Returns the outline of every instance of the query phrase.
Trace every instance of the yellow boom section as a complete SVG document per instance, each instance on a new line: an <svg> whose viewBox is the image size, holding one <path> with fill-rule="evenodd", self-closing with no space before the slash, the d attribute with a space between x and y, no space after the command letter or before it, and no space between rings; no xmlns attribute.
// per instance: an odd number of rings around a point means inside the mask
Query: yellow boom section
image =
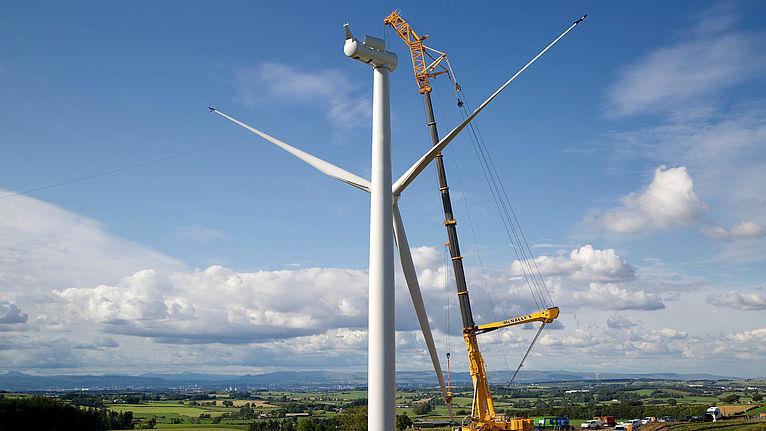
<svg viewBox="0 0 766 431"><path fill-rule="evenodd" d="M534 322L543 322L547 324L553 322L558 317L559 313L558 307L553 307L547 309L538 311L530 314L513 317L505 320L487 324L477 325L477 333L486 333L497 329Z"/></svg>
<svg viewBox="0 0 766 431"><path fill-rule="evenodd" d="M437 71L436 68L440 66L441 62L446 59L446 54L429 47L422 43L429 37L426 35L420 35L414 31L410 25L403 18L400 14L399 10L395 10L384 19L384 24L391 26L398 35L410 49L413 68L414 73L420 94L431 91L430 78L449 72L442 65L442 69ZM428 53L427 50L439 54L435 57Z"/></svg>

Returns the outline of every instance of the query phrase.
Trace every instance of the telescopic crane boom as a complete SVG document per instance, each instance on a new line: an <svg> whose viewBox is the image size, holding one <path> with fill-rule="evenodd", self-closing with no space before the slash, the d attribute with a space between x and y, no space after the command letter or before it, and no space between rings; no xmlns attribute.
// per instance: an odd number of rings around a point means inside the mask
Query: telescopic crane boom
<svg viewBox="0 0 766 431"><path fill-rule="evenodd" d="M507 327L539 321L543 325L553 322L559 316L559 309L554 307L492 323L477 325L474 321L459 244L457 232L457 223L454 217L442 154L438 153L434 159L436 167L444 215L444 223L448 237L448 246L454 272L463 327L464 340L467 346L468 360L474 388L472 413L468 421L463 423L461 431L513 431L517 430L526 431L534 427L532 419L524 418L508 418L497 415L490 390L485 363L479 349L477 335ZM428 36L417 33L396 9L384 19L384 24L391 26L408 47L411 55L413 70L419 93L423 95L427 122L433 145L438 145L439 138L430 95L432 89L429 81L438 75L449 74L458 92L461 88L455 81L446 53L428 47L424 43ZM577 21L564 33L524 67L512 80L570 30L585 18L585 16ZM451 396L449 392L446 401L451 404ZM462 107L462 102L458 99L458 105Z"/></svg>

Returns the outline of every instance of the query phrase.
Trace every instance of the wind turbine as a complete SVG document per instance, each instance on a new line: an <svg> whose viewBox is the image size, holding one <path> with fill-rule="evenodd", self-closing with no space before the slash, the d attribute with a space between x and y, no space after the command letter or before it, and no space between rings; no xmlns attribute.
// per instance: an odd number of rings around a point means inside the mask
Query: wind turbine
<svg viewBox="0 0 766 431"><path fill-rule="evenodd" d="M395 339L393 242L396 242L405 279L441 390L452 416L451 397L447 389L427 315L398 204L400 196L437 155L449 145L466 126L516 78L574 27L575 23L539 53L502 85L463 121L434 145L393 183L391 170L390 105L389 73L395 69L398 61L395 53L385 50L385 40L367 35L362 44L351 33L348 24L344 25L345 39L344 50L345 56L373 66L372 165L370 181L286 143L210 106L211 111L248 130L289 153L325 174L371 194L368 316L369 320L368 341L368 431L392 431L395 427Z"/></svg>

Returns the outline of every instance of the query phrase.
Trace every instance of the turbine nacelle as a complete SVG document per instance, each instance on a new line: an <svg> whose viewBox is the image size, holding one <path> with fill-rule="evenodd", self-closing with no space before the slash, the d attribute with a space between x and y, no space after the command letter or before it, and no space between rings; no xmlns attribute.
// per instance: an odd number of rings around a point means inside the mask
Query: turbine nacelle
<svg viewBox="0 0 766 431"><path fill-rule="evenodd" d="M395 70L398 64L398 56L393 52L385 50L385 40L367 35L365 35L365 41L361 44L358 39L354 37L349 28L349 24L344 24L345 39L344 50L345 55L364 63L372 65L374 67L387 67L391 72Z"/></svg>

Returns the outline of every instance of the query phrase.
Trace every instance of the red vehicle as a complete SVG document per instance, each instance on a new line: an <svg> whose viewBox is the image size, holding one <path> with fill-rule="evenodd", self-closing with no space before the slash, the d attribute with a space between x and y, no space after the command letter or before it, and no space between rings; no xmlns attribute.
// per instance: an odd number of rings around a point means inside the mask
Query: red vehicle
<svg viewBox="0 0 766 431"><path fill-rule="evenodd" d="M599 420L601 421L604 425L612 427L616 425L616 417L614 416L602 416L598 417L594 417L594 419Z"/></svg>

